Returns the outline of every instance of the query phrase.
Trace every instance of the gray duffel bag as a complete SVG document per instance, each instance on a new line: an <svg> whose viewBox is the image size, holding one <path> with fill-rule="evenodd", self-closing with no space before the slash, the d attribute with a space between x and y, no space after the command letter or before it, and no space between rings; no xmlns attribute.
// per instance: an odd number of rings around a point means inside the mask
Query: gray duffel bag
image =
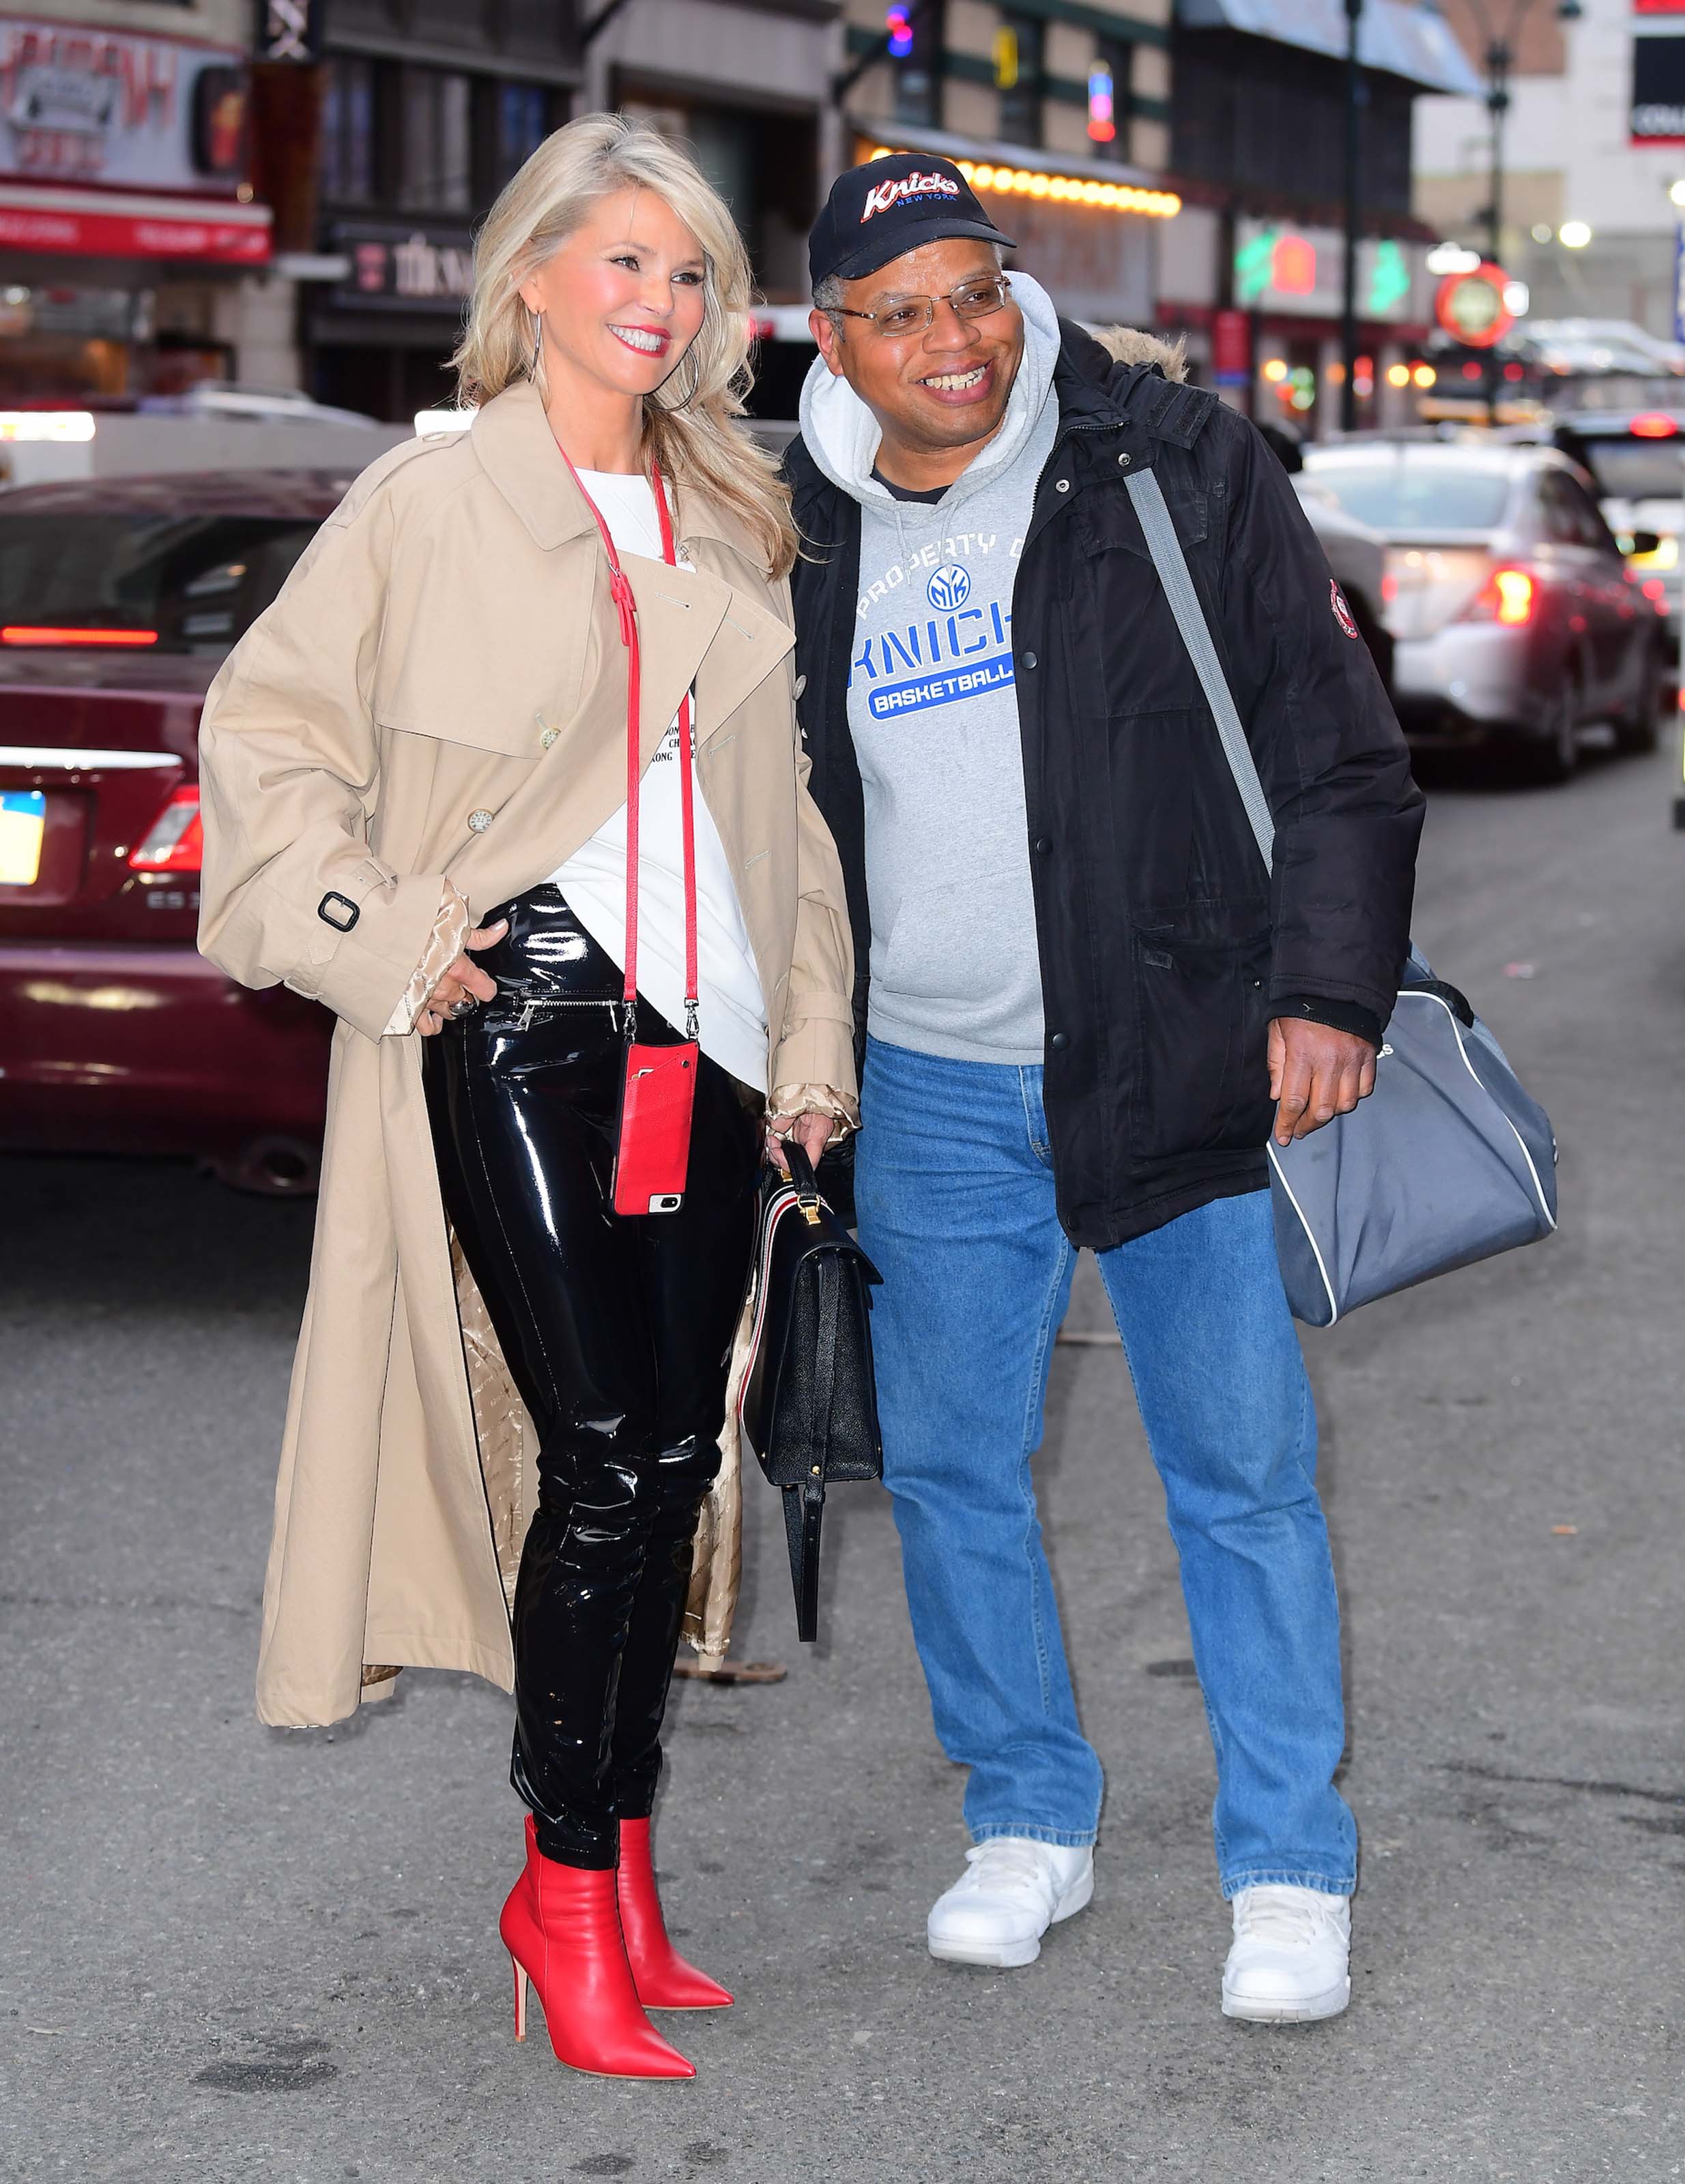
<svg viewBox="0 0 1685 2184"><path fill-rule="evenodd" d="M1285 1148L1269 1144L1278 1253L1290 1308L1302 1322L1326 1327L1367 1301L1551 1234L1556 1225L1556 1146L1548 1117L1521 1086L1495 1039L1457 989L1437 979L1424 958L1412 947L1377 1063L1375 1091L1354 1110ZM1156 569L1199 678L1266 868L1272 864L1274 822L1161 489L1149 470L1126 482Z"/></svg>

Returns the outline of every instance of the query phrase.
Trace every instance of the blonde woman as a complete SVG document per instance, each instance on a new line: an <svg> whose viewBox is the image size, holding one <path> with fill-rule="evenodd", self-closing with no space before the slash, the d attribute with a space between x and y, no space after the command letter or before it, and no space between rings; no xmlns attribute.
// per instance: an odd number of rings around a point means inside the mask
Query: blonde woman
<svg viewBox="0 0 1685 2184"><path fill-rule="evenodd" d="M703 1500L719 1467L729 1356L750 1263L763 1116L815 1151L854 1118L850 943L837 854L809 798L792 712L787 586L795 538L770 465L740 426L750 273L730 211L681 150L618 117L589 116L548 139L499 198L479 237L470 320L457 359L471 431L399 448L364 475L216 682L201 739L207 844L202 946L238 979L311 993L339 1014L311 1301L296 1368L266 1602L259 1710L285 1724L337 1719L408 1663L471 1668L514 1683L514 1784L529 1808L526 1865L503 1912L521 2034L529 1976L562 2061L612 2076L693 2075L644 2014L730 2003L667 1940L648 1851L661 1726ZM634 905L637 1054L693 1077L687 1174L661 1211L617 1211L618 1109L632 1026L624 989ZM628 876L629 740L639 850Z"/></svg>

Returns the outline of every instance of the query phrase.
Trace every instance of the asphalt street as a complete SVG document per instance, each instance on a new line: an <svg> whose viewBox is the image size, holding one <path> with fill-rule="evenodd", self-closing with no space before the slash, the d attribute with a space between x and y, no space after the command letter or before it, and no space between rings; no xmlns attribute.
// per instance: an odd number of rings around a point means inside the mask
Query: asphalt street
<svg viewBox="0 0 1685 2184"><path fill-rule="evenodd" d="M1685 2176L1682 1951L1685 1809L1679 1632L1685 1518L1680 1323L1685 838L1667 831L1674 758L1598 760L1566 790L1528 789L1466 769L1434 769L1416 931L1440 971L1468 989L1556 1121L1563 1230L1549 1243L1377 1306L1306 1345L1324 1420L1324 1481L1345 1600L1351 1726L1346 1786L1364 1834L1350 2012L1315 2027L1249 2028L1218 2014L1226 1926L1209 1841L1212 1764L1161 1503L1115 1345L1059 1350L1040 1485L1085 1720L1109 1769L1096 1899L1025 1970L996 1975L933 1964L922 1943L926 1906L960 1869L959 1779L936 1747L905 1617L889 1509L876 1489L840 1490L832 1502L822 1646L797 1647L774 1494L751 1479L748 1593L737 1653L790 1664L781 1685L680 1691L657 1853L685 1946L741 1997L727 2015L672 2020L700 2075L681 2086L628 2086L564 2072L540 2036L517 2048L496 1917L521 1856L504 1696L466 1677L409 1672L395 1700L336 1732L267 1732L251 1711L259 1583L290 1353L303 1291L311 1209L232 1195L181 1164L13 1156L0 1162L1 1625L0 2176L275 2184L528 2184L578 2176L828 2184L1139 2179L1622 2181ZM1073 1304L1073 1332L1105 1326L1092 1268Z"/></svg>

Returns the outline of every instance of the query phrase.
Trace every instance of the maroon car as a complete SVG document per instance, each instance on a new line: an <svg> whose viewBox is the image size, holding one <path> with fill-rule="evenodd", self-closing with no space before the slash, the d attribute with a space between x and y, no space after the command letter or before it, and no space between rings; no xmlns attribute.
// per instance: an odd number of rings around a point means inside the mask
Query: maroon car
<svg viewBox="0 0 1685 2184"><path fill-rule="evenodd" d="M255 994L232 983L196 952L200 854L197 738L205 691L232 644L270 602L349 480L322 472L277 471L93 481L30 488L0 494L0 1146L13 1149L144 1150L198 1155L231 1182L277 1192L314 1188L320 1145L331 1015L281 987Z"/></svg>

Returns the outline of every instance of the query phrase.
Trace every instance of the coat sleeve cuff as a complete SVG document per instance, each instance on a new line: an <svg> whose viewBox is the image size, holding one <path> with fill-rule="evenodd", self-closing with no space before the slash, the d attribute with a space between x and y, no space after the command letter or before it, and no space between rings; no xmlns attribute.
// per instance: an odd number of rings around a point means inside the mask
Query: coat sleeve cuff
<svg viewBox="0 0 1685 2184"><path fill-rule="evenodd" d="M858 1096L852 1004L844 997L818 994L797 996L773 1055L770 1080L773 1087L824 1087L831 1095L853 1101Z"/></svg>
<svg viewBox="0 0 1685 2184"><path fill-rule="evenodd" d="M425 950L385 1028L384 1035L403 1035L411 1032L423 1008L446 970L462 951L463 943L473 923L470 907L452 883L444 881L442 900Z"/></svg>
<svg viewBox="0 0 1685 2184"><path fill-rule="evenodd" d="M1282 998L1271 1005L1272 1016L1314 1022L1359 1037L1379 1050L1384 1041L1384 1026L1373 1012L1357 1003L1304 994Z"/></svg>
<svg viewBox="0 0 1685 2184"><path fill-rule="evenodd" d="M859 1104L854 1095L839 1093L831 1086L814 1084L782 1084L776 1085L768 1100L768 1114L775 1121L789 1120L811 1112L831 1117L834 1126L826 1144L835 1145L859 1127Z"/></svg>

